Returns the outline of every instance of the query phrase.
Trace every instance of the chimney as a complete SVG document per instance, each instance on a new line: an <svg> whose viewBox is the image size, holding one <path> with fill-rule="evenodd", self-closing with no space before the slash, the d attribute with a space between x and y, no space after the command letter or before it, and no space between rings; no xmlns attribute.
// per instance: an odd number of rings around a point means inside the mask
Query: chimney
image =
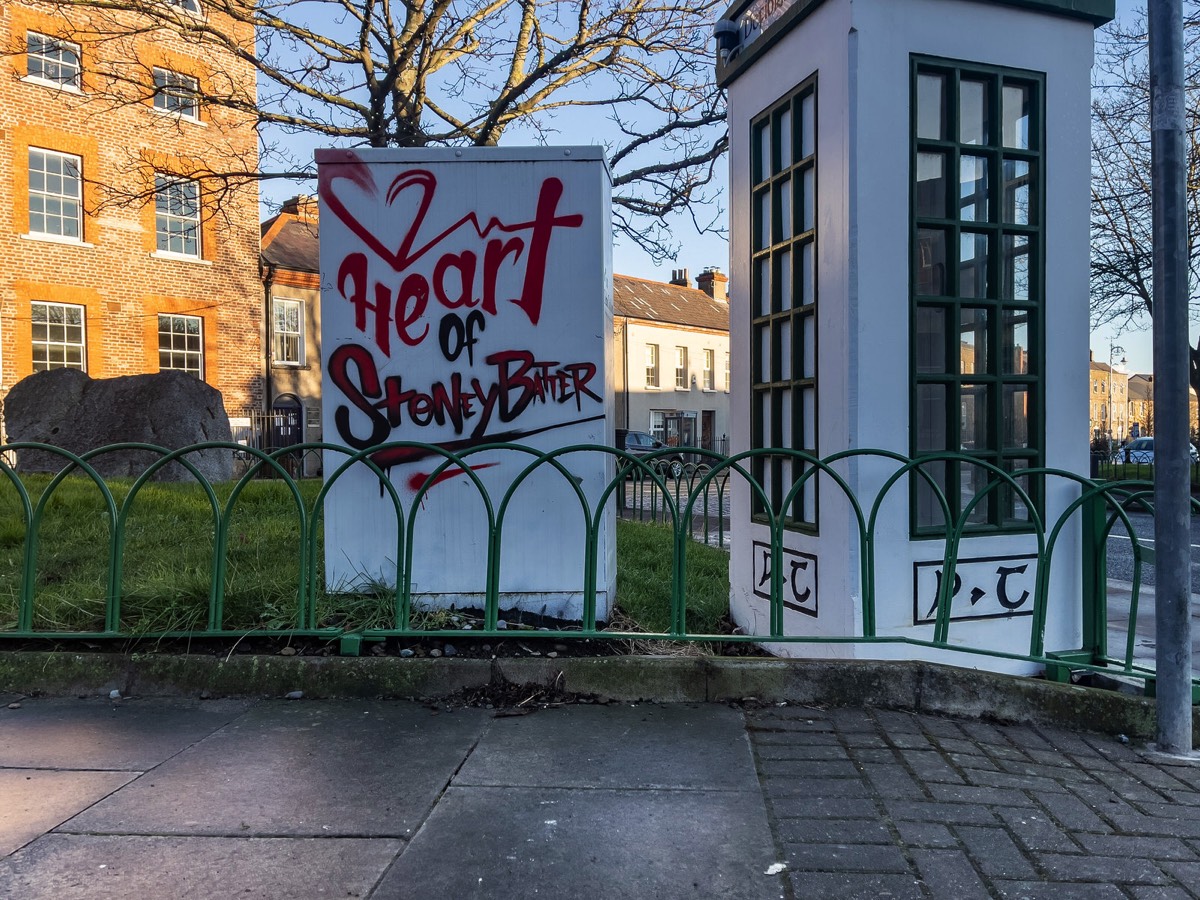
<svg viewBox="0 0 1200 900"><path fill-rule="evenodd" d="M686 287L690 286L690 280L689 271L686 267L682 269L673 269L671 279L669 283L673 285Z"/></svg>
<svg viewBox="0 0 1200 900"><path fill-rule="evenodd" d="M708 267L697 277L697 287L714 299L720 302L728 302L728 277L722 273L718 267Z"/></svg>
<svg viewBox="0 0 1200 900"><path fill-rule="evenodd" d="M315 222L319 220L318 198L310 195L298 195L283 202L280 212L294 215L304 221L311 221Z"/></svg>

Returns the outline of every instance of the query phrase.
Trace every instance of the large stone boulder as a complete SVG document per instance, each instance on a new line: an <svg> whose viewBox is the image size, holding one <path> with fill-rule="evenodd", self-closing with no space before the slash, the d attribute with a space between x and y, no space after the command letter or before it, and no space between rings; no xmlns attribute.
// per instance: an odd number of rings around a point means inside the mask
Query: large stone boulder
<svg viewBox="0 0 1200 900"><path fill-rule="evenodd" d="M4 416L8 442L45 442L78 454L112 444L128 442L151 443L171 450L206 441L231 441L231 430L220 392L189 374L176 371L95 380L77 369L63 368L36 373L19 381L10 391L4 403ZM143 451L116 451L98 455L90 463L105 477L135 477L143 474L159 455ZM232 476L232 451L215 449L189 454L188 459L210 482L229 480ZM63 457L44 451L20 451L17 455L18 472L58 472L67 464ZM156 472L156 481L194 481L185 467L173 463Z"/></svg>

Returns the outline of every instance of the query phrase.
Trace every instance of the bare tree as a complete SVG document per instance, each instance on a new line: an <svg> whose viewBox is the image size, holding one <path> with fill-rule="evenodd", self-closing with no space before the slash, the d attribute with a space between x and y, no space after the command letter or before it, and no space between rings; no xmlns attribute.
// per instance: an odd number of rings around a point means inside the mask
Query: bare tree
<svg viewBox="0 0 1200 900"><path fill-rule="evenodd" d="M697 210L713 199L705 191L727 146L722 98L714 83L708 43L719 0L257 0L43 0L39 5L59 12L69 30L60 36L84 45L113 44L103 56L124 61L108 68L91 92L93 103L145 102L148 94L180 87L158 85L133 53L120 54L120 42L163 31L186 43L190 54L212 60L233 59L257 73L257 87L218 69L193 87L201 104L242 114L260 129L258 165L232 157L227 167L201 165L188 175L212 181L252 178L313 178L311 155L294 152L297 135L315 136L331 146L416 147L435 145L492 146L521 128L527 141L540 142L553 132L563 143L605 143L614 181L615 225L658 259L674 253L662 217L687 210L703 231L716 220L698 221ZM579 112L597 108L610 122L603 134L595 134L595 115L582 124Z"/></svg>
<svg viewBox="0 0 1200 900"><path fill-rule="evenodd" d="M1093 171L1092 190L1091 326L1114 324L1119 330L1148 328L1153 302L1153 260L1149 81L1145 14L1123 24L1116 20L1100 32L1097 49L1092 124ZM1193 307L1200 284L1200 0L1184 0L1185 20L1186 139L1188 143L1187 199L1189 214L1188 252ZM1191 387L1200 397L1200 343L1191 349Z"/></svg>

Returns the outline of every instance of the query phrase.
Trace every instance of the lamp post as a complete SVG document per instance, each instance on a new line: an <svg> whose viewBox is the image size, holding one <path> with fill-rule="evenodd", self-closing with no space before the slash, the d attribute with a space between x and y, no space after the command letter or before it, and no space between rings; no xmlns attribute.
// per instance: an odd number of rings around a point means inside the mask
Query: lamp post
<svg viewBox="0 0 1200 900"><path fill-rule="evenodd" d="M1113 430L1114 422L1113 397L1113 382L1115 353L1119 352L1123 354L1120 361L1123 368L1127 365L1123 347L1110 343L1108 390L1107 418L1108 457L1111 461L1113 453Z"/></svg>

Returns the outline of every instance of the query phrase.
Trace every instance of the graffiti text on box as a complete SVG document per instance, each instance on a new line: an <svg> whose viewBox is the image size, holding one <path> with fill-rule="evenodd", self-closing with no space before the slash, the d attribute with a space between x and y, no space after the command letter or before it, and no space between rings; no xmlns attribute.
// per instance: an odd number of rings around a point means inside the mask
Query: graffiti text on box
<svg viewBox="0 0 1200 900"><path fill-rule="evenodd" d="M590 386L598 368L591 362L564 363L536 359L532 351L517 350L492 353L483 361L491 368L485 380L453 372L445 381L436 381L423 390L408 387L400 374L381 379L371 352L358 344L342 344L331 353L328 369L333 383L371 422L371 430L357 435L351 428L349 406L337 406L334 419L339 436L349 445L361 449L386 441L392 430L403 427L450 426L459 435L473 422L471 433L476 439L485 434L493 417L503 424L511 423L532 404L571 404L576 411L582 411L584 398L602 404L603 398Z"/></svg>
<svg viewBox="0 0 1200 900"><path fill-rule="evenodd" d="M1037 555L1029 555L959 559L956 565L951 600L950 618L955 621L1033 615L1032 597L1037 574ZM931 624L936 620L938 598L943 578L943 560L914 562L914 624Z"/></svg>
<svg viewBox="0 0 1200 900"><path fill-rule="evenodd" d="M817 588L817 556L785 548L781 548L782 569L781 576L783 603L784 607L813 617L818 617ZM760 598L770 599L771 581L771 545L756 540L752 547L754 556L753 575L754 582L753 593Z"/></svg>
<svg viewBox="0 0 1200 900"><path fill-rule="evenodd" d="M371 279L369 255L360 251L348 253L337 267L336 291L354 307L356 329L369 336L385 356L392 356L392 331L407 347L419 346L431 332L427 315L431 298L436 306L451 312L438 326L444 356L452 361L458 354L447 347L446 329L466 330L470 323L468 311L481 310L489 316L499 316L501 301L510 302L523 312L532 326L537 326L542 314L544 283L554 229L579 229L584 221L581 214L563 214L557 209L565 188L558 178L547 178L541 184L531 220L506 223L493 217L483 226L478 213L470 210L437 235L419 243L438 185L432 172L418 169L402 173L388 186L384 208L391 207L397 198L412 195L416 206L394 251L344 203L338 188L348 182L378 204L380 192L366 164L341 166L324 179L320 198L351 232L392 271L389 279ZM502 275L524 267L518 296L498 297ZM482 315L474 327L484 330Z"/></svg>

